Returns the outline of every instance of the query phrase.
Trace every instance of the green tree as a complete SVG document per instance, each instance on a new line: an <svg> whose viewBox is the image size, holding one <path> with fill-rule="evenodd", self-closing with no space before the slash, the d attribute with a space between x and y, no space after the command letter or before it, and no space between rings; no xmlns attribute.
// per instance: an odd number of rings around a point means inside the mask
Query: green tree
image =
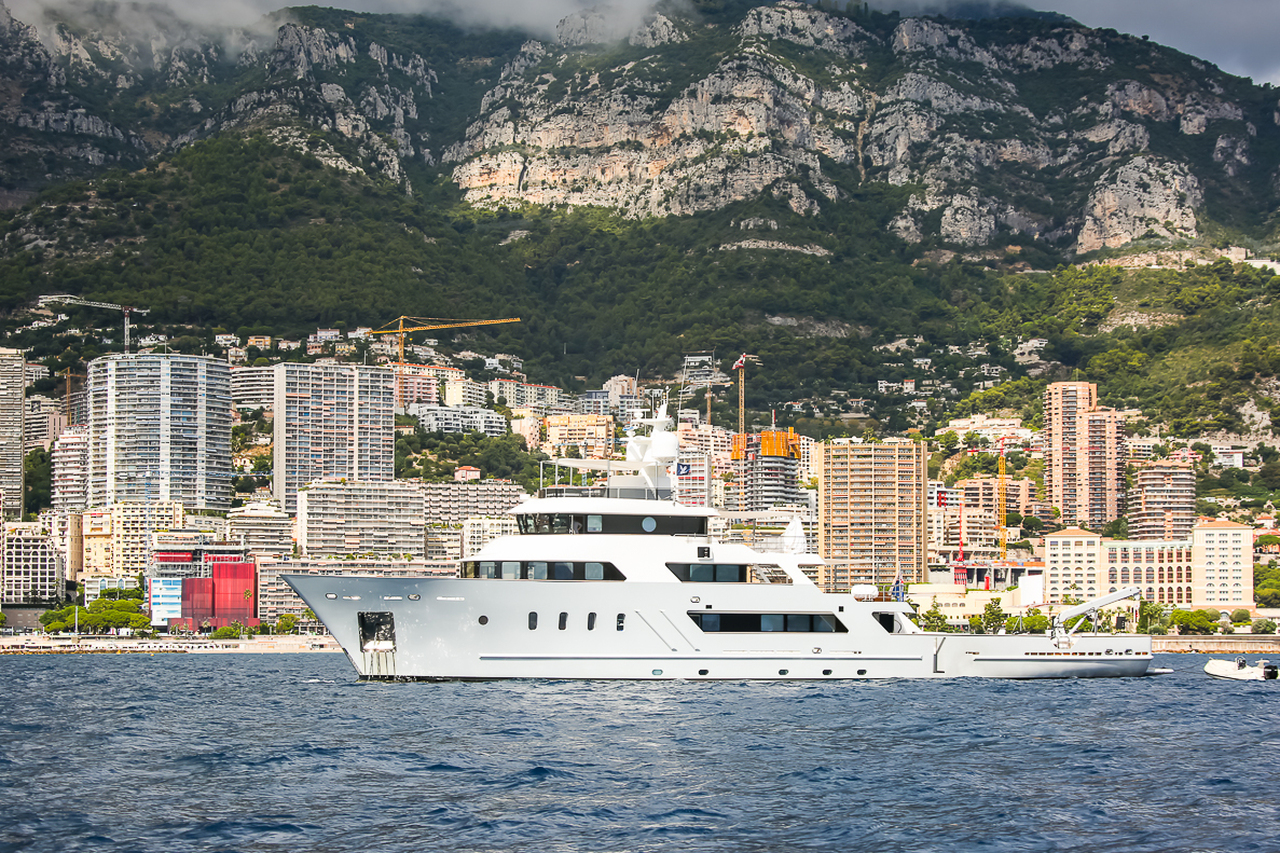
<svg viewBox="0 0 1280 853"><path fill-rule="evenodd" d="M1174 610L1170 617L1170 626L1176 628L1178 633L1182 635L1206 635L1218 633L1218 623L1216 618L1211 618L1205 610L1188 611L1190 610Z"/></svg>
<svg viewBox="0 0 1280 853"><path fill-rule="evenodd" d="M982 633L994 634L999 632L1004 627L1007 616L1000 607L1001 598L994 598L985 605L981 619Z"/></svg>
<svg viewBox="0 0 1280 853"><path fill-rule="evenodd" d="M1263 618L1253 621L1251 629L1253 634L1276 634L1276 622L1270 619Z"/></svg>
<svg viewBox="0 0 1280 853"><path fill-rule="evenodd" d="M929 632L949 632L951 629L947 622L945 617L941 612L935 599L931 604L929 609L920 614L922 629Z"/></svg>

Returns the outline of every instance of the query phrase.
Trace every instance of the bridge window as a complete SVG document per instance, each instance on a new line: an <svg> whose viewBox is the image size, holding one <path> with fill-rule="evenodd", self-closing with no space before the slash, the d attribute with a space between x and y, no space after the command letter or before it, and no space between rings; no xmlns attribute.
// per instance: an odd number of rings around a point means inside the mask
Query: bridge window
<svg viewBox="0 0 1280 853"><path fill-rule="evenodd" d="M575 581L622 581L627 578L612 564L607 562L587 562L565 561L556 562L536 561L467 561L462 564L459 576L465 579L544 580Z"/></svg>
<svg viewBox="0 0 1280 853"><path fill-rule="evenodd" d="M739 564L685 563L666 563L667 567L681 582L718 583L745 583L748 579L748 566Z"/></svg>
<svg viewBox="0 0 1280 853"><path fill-rule="evenodd" d="M521 534L640 534L704 536L707 532L707 518L700 516L638 516L550 513L532 513L517 516L517 523Z"/></svg>
<svg viewBox="0 0 1280 853"><path fill-rule="evenodd" d="M687 615L705 633L819 632L824 633L847 633L847 628L832 614L727 613L715 613L703 611L688 611Z"/></svg>

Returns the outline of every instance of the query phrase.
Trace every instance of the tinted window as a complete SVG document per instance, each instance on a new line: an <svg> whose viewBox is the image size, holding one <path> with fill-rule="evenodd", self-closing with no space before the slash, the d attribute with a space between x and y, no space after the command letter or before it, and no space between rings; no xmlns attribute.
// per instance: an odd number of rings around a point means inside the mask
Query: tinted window
<svg viewBox="0 0 1280 853"><path fill-rule="evenodd" d="M528 578L536 580L543 580L547 579L548 573L548 564L544 562L531 561L528 565Z"/></svg>
<svg viewBox="0 0 1280 853"><path fill-rule="evenodd" d="M538 614L535 612L529 612L528 617L528 626L530 630L536 630L538 622Z"/></svg>
<svg viewBox="0 0 1280 853"><path fill-rule="evenodd" d="M563 631L567 629L568 616L568 612L561 612L559 615L559 620L558 629Z"/></svg>
<svg viewBox="0 0 1280 853"><path fill-rule="evenodd" d="M764 632L783 631L785 624L785 617L781 614L761 614L760 619L761 626L760 630Z"/></svg>
<svg viewBox="0 0 1280 853"><path fill-rule="evenodd" d="M595 629L597 615L594 611L588 614L587 623L587 630L592 631Z"/></svg>

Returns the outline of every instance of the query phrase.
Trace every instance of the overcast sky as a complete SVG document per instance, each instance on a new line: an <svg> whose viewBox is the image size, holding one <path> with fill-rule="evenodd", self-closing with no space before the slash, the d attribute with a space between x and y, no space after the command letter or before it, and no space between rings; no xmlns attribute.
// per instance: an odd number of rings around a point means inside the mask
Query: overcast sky
<svg viewBox="0 0 1280 853"><path fill-rule="evenodd" d="M1033 8L1061 12L1090 27L1111 28L1136 35L1148 35L1153 40L1210 61L1230 73L1251 77L1257 82L1280 84L1280 0L1021 0ZM467 24L521 25L543 36L553 33L556 21L575 9L598 5L603 0L315 0L323 5L373 12L444 12ZM285 5L278 0L217 0L207 3L193 3L188 0L159 0L158 5L168 5L177 16L204 20L204 24L245 24L261 13ZM40 6L89 3L93 0L0 0L7 3L18 18L35 24ZM943 0L870 0L873 6L886 10L896 8L906 13L923 8L940 9ZM609 0L630 17L649 0ZM124 7L136 4L122 0L107 0L108 5Z"/></svg>

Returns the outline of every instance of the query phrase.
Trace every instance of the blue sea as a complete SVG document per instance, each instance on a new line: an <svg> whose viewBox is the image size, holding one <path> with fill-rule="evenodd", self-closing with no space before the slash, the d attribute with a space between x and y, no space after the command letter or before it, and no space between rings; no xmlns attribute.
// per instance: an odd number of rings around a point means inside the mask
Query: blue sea
<svg viewBox="0 0 1280 853"><path fill-rule="evenodd" d="M1175 668L1171 675L1128 680L767 683L592 683L552 681L426 684L359 683L340 654L0 657L0 851L413 851L1077 851L1276 851L1280 846L1276 767L1280 683L1217 682L1201 673L1204 656L1158 655L1156 665Z"/></svg>

